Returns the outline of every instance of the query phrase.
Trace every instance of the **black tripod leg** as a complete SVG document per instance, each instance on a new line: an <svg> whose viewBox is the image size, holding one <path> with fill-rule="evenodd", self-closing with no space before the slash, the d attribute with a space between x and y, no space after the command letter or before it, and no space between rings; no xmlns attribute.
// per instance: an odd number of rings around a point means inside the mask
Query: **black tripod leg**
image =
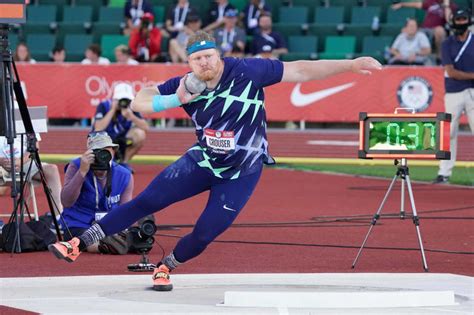
<svg viewBox="0 0 474 315"><path fill-rule="evenodd" d="M411 182L410 181L408 173L406 176L407 186L409 194L412 209L413 213L413 222L416 228L420 249L422 257L423 268L425 271L429 271L426 259L420 231L419 224L419 219L417 215L417 211L415 205L414 198L412 190Z"/></svg>
<svg viewBox="0 0 474 315"><path fill-rule="evenodd" d="M32 157L32 163L36 163L40 175L43 188L48 204L52 218L55 228L58 240L62 242L63 238L59 226L59 224L56 218L56 211L59 215L59 210L58 210L56 202L53 200L49 186L47 184L46 179L39 155L36 148L35 151L31 153Z"/></svg>
<svg viewBox="0 0 474 315"><path fill-rule="evenodd" d="M365 245L372 230L380 216L381 211L389 195L398 176L398 174L396 174L393 178L385 195L377 211L373 217L369 229L361 246L354 261L353 260L352 268L354 269L359 257L360 256Z"/></svg>

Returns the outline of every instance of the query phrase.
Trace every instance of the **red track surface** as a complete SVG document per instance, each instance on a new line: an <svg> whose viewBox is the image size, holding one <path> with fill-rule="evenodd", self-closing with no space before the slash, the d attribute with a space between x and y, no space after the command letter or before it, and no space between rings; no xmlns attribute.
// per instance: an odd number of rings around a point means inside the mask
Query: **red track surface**
<svg viewBox="0 0 474 315"><path fill-rule="evenodd" d="M270 130L268 135L270 146L270 152L277 157L315 157L338 158L353 158L357 157L357 146L325 145L310 145L307 141L358 141L358 133L354 131L323 131L319 130L302 132L298 131L274 131ZM194 131L190 129L175 131L161 130L149 132L145 145L140 152L140 154L152 155L152 154L163 155L180 155L188 149L195 141ZM88 131L79 129L52 129L46 134L42 136L41 147L41 152L46 153L52 153L73 154L82 153L81 148L85 147L85 141ZM463 161L474 161L474 136L470 135L461 135L458 140L458 160Z"/></svg>
<svg viewBox="0 0 474 315"><path fill-rule="evenodd" d="M392 219L381 217L366 246L407 247L415 250L399 250L365 249L354 271L350 268L358 248L335 248L318 245L335 245L360 246L369 226L370 218L378 207L389 184L387 180L370 179L277 169L266 169L253 197L235 223L306 222L306 225L294 224L283 227L232 227L217 239L221 241L232 241L298 243L302 245L214 243L199 257L187 263L175 272L180 273L303 272L422 272L421 259L414 226L410 220ZM427 250L436 249L474 253L474 230L473 225L474 201L474 189L450 186L434 186L415 183L413 189L421 221L421 230L430 271L469 275L474 276L473 255L431 252ZM113 256L84 253L73 265L58 260L47 252L17 254L0 253L0 277L127 274L126 266L139 260L138 255ZM157 223L163 225L176 225L193 224L206 202L207 194L203 194L172 206L157 214ZM135 165L136 192L140 192L163 167L154 165ZM362 215L369 215L358 222L315 223L313 217ZM398 213L400 208L399 188L392 193L382 214ZM157 241L169 252L176 242L177 238L157 236ZM173 231L159 231L159 233L181 236L189 232L189 227ZM2 212L8 211L12 202L5 196L0 198ZM153 262L161 258L159 246L154 246L151 255ZM39 206L43 213L47 207L42 193L38 193ZM453 219L428 219L433 216L448 217ZM429 210L441 210L436 213Z"/></svg>

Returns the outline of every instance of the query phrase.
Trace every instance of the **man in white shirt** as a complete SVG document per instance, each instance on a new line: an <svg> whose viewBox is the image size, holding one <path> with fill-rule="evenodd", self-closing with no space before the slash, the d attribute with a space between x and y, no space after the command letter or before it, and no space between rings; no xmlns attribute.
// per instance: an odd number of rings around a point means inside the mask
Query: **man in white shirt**
<svg viewBox="0 0 474 315"><path fill-rule="evenodd" d="M403 27L402 33L398 35L391 47L390 51L392 55L388 63L394 65L423 65L427 62L428 56L431 52L431 45L426 35L422 32L418 30L418 25L416 19L408 19L404 28Z"/></svg>

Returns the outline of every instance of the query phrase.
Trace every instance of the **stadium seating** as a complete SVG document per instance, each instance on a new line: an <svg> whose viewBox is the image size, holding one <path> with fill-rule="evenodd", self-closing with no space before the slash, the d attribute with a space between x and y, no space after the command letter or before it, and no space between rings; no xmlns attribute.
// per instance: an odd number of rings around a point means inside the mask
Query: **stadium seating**
<svg viewBox="0 0 474 315"><path fill-rule="evenodd" d="M9 46L11 51L14 52L18 43L19 43L19 38L18 34L10 33L8 37L9 41Z"/></svg>
<svg viewBox="0 0 474 315"><path fill-rule="evenodd" d="M84 53L88 46L93 43L93 35L77 34L67 34L64 38L64 47L66 51L66 60L71 61L78 62L84 59L85 57Z"/></svg>
<svg viewBox="0 0 474 315"><path fill-rule="evenodd" d="M344 32L344 36L354 36L356 39L356 51L360 51L362 47L362 41L365 37L373 35L373 31L371 27L372 26L360 25L354 25L350 24L345 27Z"/></svg>
<svg viewBox="0 0 474 315"><path fill-rule="evenodd" d="M155 20L156 25L157 24L164 25L166 16L165 7L160 5L161 6L154 6L153 8Z"/></svg>
<svg viewBox="0 0 474 315"><path fill-rule="evenodd" d="M386 36L395 37L397 36L401 33L402 27L401 25L396 25L384 24L383 26L382 24L379 34L381 36Z"/></svg>
<svg viewBox="0 0 474 315"><path fill-rule="evenodd" d="M390 6L392 3L391 1L383 0L365 0L367 6L375 6L380 8L380 21L381 23L385 23L386 21L386 14L387 10Z"/></svg>
<svg viewBox="0 0 474 315"><path fill-rule="evenodd" d="M279 10L279 22L274 24L274 28L280 32L287 38L291 35L302 35L303 29L307 29L308 13L308 9L305 7L281 7Z"/></svg>
<svg viewBox="0 0 474 315"><path fill-rule="evenodd" d="M367 26L372 25L373 21L374 23L374 18L376 18L380 20L380 8L378 7L373 6L367 7L356 7L352 8L351 23L353 25L363 25Z"/></svg>
<svg viewBox="0 0 474 315"><path fill-rule="evenodd" d="M408 17L415 17L421 23L424 18L424 10L409 8L394 10L390 8L392 1L385 0L266 0L272 11L273 29L279 32L286 38L289 48L289 53L281 57L285 60L324 58L346 58L352 55L369 54L380 60L384 59L380 47L393 40L400 32L403 25ZM51 37L54 44L65 45L68 61L81 61L84 57L84 51L89 43L100 43L105 57L114 60L114 48L119 44L128 44L128 37L121 35L125 23L123 10L126 0L30 0L31 4L27 6L27 23L19 28L11 38L12 48L18 42L29 38L34 47L29 49L36 60L47 60L46 49L30 38L37 36L48 39L48 47L51 43ZM175 4L177 0L150 0L153 6L156 24L161 27L165 22L166 14ZM204 23L206 21L212 1L190 0L191 5L197 8ZM241 12L249 0L229 0ZM162 43L162 57L166 56L169 39L163 36ZM471 0L456 0L460 6L464 6ZM309 49L302 50L301 45L306 39ZM82 40L76 44L72 39L74 34ZM375 22L380 28L373 28ZM374 21L375 16L379 21Z"/></svg>
<svg viewBox="0 0 474 315"><path fill-rule="evenodd" d="M313 24L309 26L308 30L308 34L319 37L318 38L318 51L322 51L324 48L324 44L327 36L337 36L339 33L335 25L323 25Z"/></svg>
<svg viewBox="0 0 474 315"><path fill-rule="evenodd" d="M288 37L294 35L303 35L301 25L297 24L286 24L275 23L272 27L273 30L278 32L285 37L286 40L288 40Z"/></svg>
<svg viewBox="0 0 474 315"><path fill-rule="evenodd" d="M350 20L351 13L351 9L358 6L359 2L359 0L329 0L330 6L331 7L343 7L344 15L344 22L348 23Z"/></svg>
<svg viewBox="0 0 474 315"><path fill-rule="evenodd" d="M314 23L320 25L333 25L342 24L344 21L344 8L342 7L319 7L315 9L314 18Z"/></svg>
<svg viewBox="0 0 474 315"><path fill-rule="evenodd" d="M405 24L407 19L410 18L416 18L416 12L417 10L413 8L401 8L397 10L388 9L387 14L387 19L386 23L390 25L397 25L401 26Z"/></svg>
<svg viewBox="0 0 474 315"><path fill-rule="evenodd" d="M308 22L308 8L306 7L281 7L279 11L279 23L282 24L303 24Z"/></svg>
<svg viewBox="0 0 474 315"><path fill-rule="evenodd" d="M356 36L327 36L325 42L325 50L320 53L320 59L338 59L351 58L355 55L356 41Z"/></svg>
<svg viewBox="0 0 474 315"><path fill-rule="evenodd" d="M230 0L229 2L240 12L244 9L248 2L247 0Z"/></svg>
<svg viewBox="0 0 474 315"><path fill-rule="evenodd" d="M290 53L282 55L281 59L285 61L290 61L302 59L316 59L317 57L318 38L315 36L290 36L288 40L288 46Z"/></svg>
<svg viewBox="0 0 474 315"><path fill-rule="evenodd" d="M23 30L27 34L31 32L38 33L48 33L52 31L56 28L57 14L57 7L54 5L34 5L27 7L27 22L24 26Z"/></svg>
<svg viewBox="0 0 474 315"><path fill-rule="evenodd" d="M104 5L103 1L101 0L73 0L72 4L73 3L76 6L87 6L92 8L92 18L95 22L97 20L99 13L99 8Z"/></svg>
<svg viewBox="0 0 474 315"><path fill-rule="evenodd" d="M363 38L362 49L360 55L371 56L375 58L384 64L386 61L384 56L385 50L389 48L392 44L393 38L389 36L367 36Z"/></svg>
<svg viewBox="0 0 474 315"><path fill-rule="evenodd" d="M92 7L88 6L67 6L63 8L63 22L59 23L58 30L58 37L62 39L67 34L85 34L91 28L92 22Z"/></svg>
<svg viewBox="0 0 474 315"><path fill-rule="evenodd" d="M129 37L128 36L120 35L103 35L100 43L102 50L102 56L108 58L111 62L116 61L115 58L114 49L119 45L123 44L128 46Z"/></svg>
<svg viewBox="0 0 474 315"><path fill-rule="evenodd" d="M124 12L123 8L109 7L100 7L99 11L98 22L117 23L119 24L124 21Z"/></svg>
<svg viewBox="0 0 474 315"><path fill-rule="evenodd" d="M109 7L118 8L124 8L126 1L127 0L109 0Z"/></svg>
<svg viewBox="0 0 474 315"><path fill-rule="evenodd" d="M38 61L49 61L49 55L52 50L55 46L56 38L53 34L29 34L26 40L26 44L28 47L32 58Z"/></svg>

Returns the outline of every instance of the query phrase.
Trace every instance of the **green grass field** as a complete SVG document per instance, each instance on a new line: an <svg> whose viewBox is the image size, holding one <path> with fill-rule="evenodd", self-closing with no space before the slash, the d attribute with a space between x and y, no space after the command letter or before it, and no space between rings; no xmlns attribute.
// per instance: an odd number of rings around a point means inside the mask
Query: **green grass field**
<svg viewBox="0 0 474 315"><path fill-rule="evenodd" d="M323 164L280 164L276 167L284 167L299 170L316 171L347 174L369 176L389 178L393 178L396 172L396 166L370 165L345 165ZM409 166L410 178L412 180L431 182L437 175L438 167L434 166L421 166L415 165L413 166ZM453 174L450 179L450 183L454 184L470 186L474 186L474 168L468 167L455 167Z"/></svg>

